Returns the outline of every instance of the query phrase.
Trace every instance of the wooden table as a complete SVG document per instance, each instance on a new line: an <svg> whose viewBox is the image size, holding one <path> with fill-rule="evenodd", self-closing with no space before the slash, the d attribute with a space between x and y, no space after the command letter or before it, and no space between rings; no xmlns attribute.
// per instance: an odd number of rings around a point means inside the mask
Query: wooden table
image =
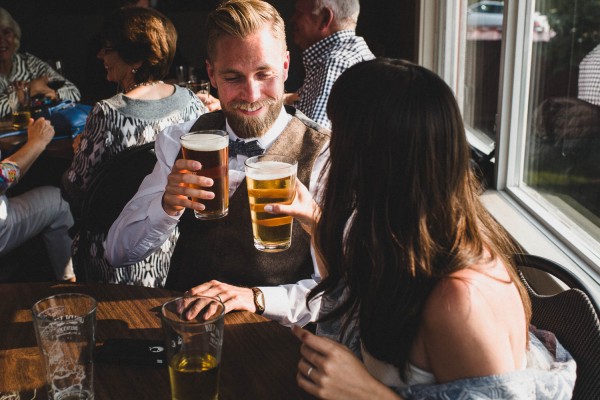
<svg viewBox="0 0 600 400"><path fill-rule="evenodd" d="M121 285L95 284L19 283L0 285L0 399L12 392L17 392L21 395L20 399L46 399L42 359L37 347L30 309L34 302L42 298L56 293L77 292L90 295L98 301L97 316L97 346L109 338L134 338L160 340L164 338L158 315L160 305L170 298L181 295L177 292L160 289ZM287 328L260 316L247 312L235 312L226 315L220 385L220 399L303 399L308 397L297 385L295 379L297 364L299 360L299 343ZM170 391L168 371L166 367L119 365L95 363L94 382L96 400L113 399L170 399Z"/></svg>
<svg viewBox="0 0 600 400"><path fill-rule="evenodd" d="M25 130L20 131L16 131L8 121L0 121L0 149L2 152L2 158L4 158L12 153L24 144L27 140L27 134ZM73 140L69 137L59 138L57 134L54 139L48 144L45 150L45 154L51 157L59 159L65 159L70 161L73 157Z"/></svg>

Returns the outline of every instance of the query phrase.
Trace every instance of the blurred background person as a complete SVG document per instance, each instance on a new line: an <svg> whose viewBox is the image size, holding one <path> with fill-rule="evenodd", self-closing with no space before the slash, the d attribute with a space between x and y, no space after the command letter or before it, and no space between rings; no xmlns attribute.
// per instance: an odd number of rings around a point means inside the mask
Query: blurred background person
<svg viewBox="0 0 600 400"><path fill-rule="evenodd" d="M333 84L340 74L356 63L374 58L373 54L362 37L356 36L355 31L360 10L359 0L296 0L295 9L291 19L294 41L303 52L302 59L305 70L305 78L303 84L297 92L286 95L286 104L293 105L314 121L329 129L331 125L326 112L327 101Z"/></svg>
<svg viewBox="0 0 600 400"><path fill-rule="evenodd" d="M275 205L265 206L265 211L288 212L314 233L315 253L319 255L322 280L307 298L323 295L316 335L300 328L293 328L302 343L297 379L300 388L322 399L396 399L400 397L438 399L471 397L474 392L486 398L528 398L535 392L539 399L570 398L575 382L575 362L550 332L541 333L529 325L532 305L510 257L515 250L509 237L480 203L478 183L469 165L470 152L458 104L447 84L431 71L402 60L378 59L353 65L334 84L327 109L332 122L329 169L320 207L310 200L307 190L300 186L297 198L291 206Z"/></svg>
<svg viewBox="0 0 600 400"><path fill-rule="evenodd" d="M161 13L151 8L125 7L116 11L107 18L102 30L103 46L98 53L98 57L104 64L107 80L117 83L122 92L108 99L100 101L95 105L87 120L84 132L79 135L72 164L63 176L63 192L70 204L77 219L83 195L102 164L126 148L154 141L159 132L168 126L195 119L205 112L205 108L195 94L188 89L161 81L169 69L176 49L177 33L171 21ZM175 230L164 245L145 260L125 267L114 268L104 259L103 234L95 237L90 248L78 248L79 232L74 239L74 255L83 251L92 280L105 282L134 284L149 286L162 286L167 274L172 251L179 232Z"/></svg>
<svg viewBox="0 0 600 400"><path fill-rule="evenodd" d="M44 97L54 100L58 98L66 100L79 101L81 96L77 87L61 75L45 62L28 53L18 53L21 36L21 30L19 25L5 9L0 7L0 118L12 113L8 98L9 85L15 84L22 88L27 85L31 97ZM65 83L59 88L54 90L48 86L48 81L60 81Z"/></svg>
<svg viewBox="0 0 600 400"><path fill-rule="evenodd" d="M579 65L578 86L578 98L596 106L600 106L600 45L597 45L594 49L587 54L582 60Z"/></svg>
<svg viewBox="0 0 600 400"><path fill-rule="evenodd" d="M6 255L13 249L39 234L42 236L57 280L75 281L71 253L71 238L68 233L69 228L73 225L73 220L68 203L62 199L59 187L45 186L32 189L20 195L8 198L6 194L7 190L17 184L19 180L30 168L52 139L55 133L51 124L43 118L38 118L34 123L31 118L27 131L28 140L20 149L0 162L0 256Z"/></svg>

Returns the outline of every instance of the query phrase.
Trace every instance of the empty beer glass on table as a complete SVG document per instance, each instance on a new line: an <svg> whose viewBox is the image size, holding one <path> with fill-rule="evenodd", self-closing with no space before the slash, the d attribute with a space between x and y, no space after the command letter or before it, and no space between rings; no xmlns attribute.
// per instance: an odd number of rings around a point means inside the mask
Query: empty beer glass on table
<svg viewBox="0 0 600 400"><path fill-rule="evenodd" d="M94 398L93 381L93 353L95 346L96 300L84 294L74 293L64 293L45 298L35 303L32 308L33 320L38 346L43 356L45 367L48 398L52 400L69 400L74 399L89 400Z"/></svg>
<svg viewBox="0 0 600 400"><path fill-rule="evenodd" d="M229 197L228 188L229 183L228 174L228 148L229 140L227 132L220 130L206 130L202 131L195 131L181 136L180 141L184 158L198 161L202 164L202 168L195 174L211 178L214 183L212 187L204 187L198 186L198 188L213 192L215 197L209 200L194 198L191 200L204 204L206 208L202 211L194 210L195 218L207 220L222 218L228 214Z"/></svg>
<svg viewBox="0 0 600 400"><path fill-rule="evenodd" d="M219 299L200 296L189 296L174 299L163 304L161 311L161 318L165 336L172 397L173 400L218 400L219 376L223 340L224 318L225 307Z"/></svg>
<svg viewBox="0 0 600 400"><path fill-rule="evenodd" d="M290 216L266 213L263 208L267 204L291 204L295 196L297 168L297 161L289 157L278 155L261 155L246 159L245 165L246 179L247 185L255 249L267 252L276 252L288 249L291 245L292 225L294 219Z"/></svg>

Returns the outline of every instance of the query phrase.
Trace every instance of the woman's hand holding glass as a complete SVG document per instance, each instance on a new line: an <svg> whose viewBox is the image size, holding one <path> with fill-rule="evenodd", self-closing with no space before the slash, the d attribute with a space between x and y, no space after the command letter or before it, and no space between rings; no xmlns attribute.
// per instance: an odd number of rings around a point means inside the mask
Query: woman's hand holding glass
<svg viewBox="0 0 600 400"><path fill-rule="evenodd" d="M320 217L320 208L313 198L308 189L297 179L296 182L296 195L292 203L288 205L280 204L269 204L264 207L265 212L273 214L285 214L291 216L297 220L305 231L312 236L313 229Z"/></svg>

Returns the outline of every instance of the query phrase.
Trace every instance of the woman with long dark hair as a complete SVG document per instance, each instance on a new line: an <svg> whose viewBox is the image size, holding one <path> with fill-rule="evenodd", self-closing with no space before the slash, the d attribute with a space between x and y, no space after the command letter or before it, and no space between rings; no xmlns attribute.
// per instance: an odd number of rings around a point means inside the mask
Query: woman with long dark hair
<svg viewBox="0 0 600 400"><path fill-rule="evenodd" d="M332 90L328 106L332 127L327 181L318 206L300 185L296 202L289 206L270 206L273 212L286 212L300 220L312 235L324 278L308 297L323 296L317 336L296 327L293 332L303 341L298 376L299 386L319 398L397 398L398 393L406 397L419 396L418 390L439 390L440 399L475 390L492 390L507 396L510 390L521 390L520 372L526 375L533 369L547 370L551 377L562 380L553 396L571 392L574 384L574 362L561 346L556 357L564 356L563 376L556 377L550 366L555 361L529 330L531 310L529 299L511 260L513 247L506 233L479 202L477 181L469 166L470 153L459 108L451 90L441 78L425 68L400 60L379 59L356 64L339 77Z"/></svg>

